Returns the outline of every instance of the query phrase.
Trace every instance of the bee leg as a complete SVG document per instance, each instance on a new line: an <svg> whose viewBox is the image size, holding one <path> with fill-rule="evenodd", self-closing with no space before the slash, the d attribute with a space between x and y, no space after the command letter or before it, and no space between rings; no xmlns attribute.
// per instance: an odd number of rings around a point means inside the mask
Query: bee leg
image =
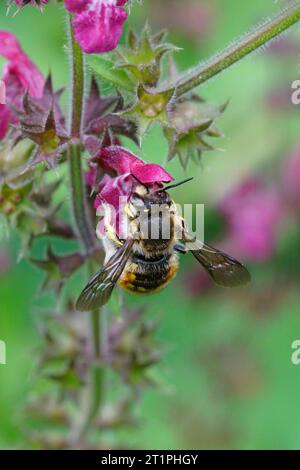
<svg viewBox="0 0 300 470"><path fill-rule="evenodd" d="M127 216L128 216L129 220L133 221L137 219L139 216L138 212L137 214L135 214L133 213L128 203L127 203L124 208L124 211Z"/></svg>
<svg viewBox="0 0 300 470"><path fill-rule="evenodd" d="M187 250L185 246L186 245L181 244L177 244L174 246L174 250L179 253L184 254L188 253L187 252Z"/></svg>

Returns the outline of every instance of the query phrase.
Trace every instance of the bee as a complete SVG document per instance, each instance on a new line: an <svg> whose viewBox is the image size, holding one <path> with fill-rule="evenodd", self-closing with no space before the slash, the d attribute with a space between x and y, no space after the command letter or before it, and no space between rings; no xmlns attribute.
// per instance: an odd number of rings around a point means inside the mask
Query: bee
<svg viewBox="0 0 300 470"><path fill-rule="evenodd" d="M250 275L246 268L237 260L217 249L198 241L190 234L185 222L178 214L177 208L168 191L191 179L162 188L139 184L134 191L124 209L126 214L130 235L125 239L120 239L115 230L107 221L105 225L105 233L104 244L106 255L103 267L92 278L79 296L76 306L78 310L83 311L96 309L107 303L116 284L128 291L143 294L150 294L164 289L176 275L179 265L179 254L190 252L202 266L217 285L224 287L233 287L247 284L250 280ZM152 227L159 227L156 236L152 236ZM164 227L169 227L169 233L165 234Z"/></svg>

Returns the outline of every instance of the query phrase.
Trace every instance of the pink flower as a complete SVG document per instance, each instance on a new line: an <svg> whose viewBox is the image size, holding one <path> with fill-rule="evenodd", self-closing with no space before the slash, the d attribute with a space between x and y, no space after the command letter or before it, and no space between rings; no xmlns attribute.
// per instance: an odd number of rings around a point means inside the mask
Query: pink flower
<svg viewBox="0 0 300 470"><path fill-rule="evenodd" d="M108 147L103 147L100 157L101 166L113 170L119 175L130 174L138 181L146 185L165 183L168 183L174 180L172 176L163 169L160 165L154 164L148 164L143 161L127 150L119 146L112 146Z"/></svg>
<svg viewBox="0 0 300 470"><path fill-rule="evenodd" d="M242 260L263 261L271 257L274 251L277 232L282 219L283 207L278 194L273 188L269 188L264 185L262 181L257 178L249 178L238 187L231 192L223 201L220 208L223 215L229 227L229 233L226 245L234 248L234 255L241 257Z"/></svg>
<svg viewBox="0 0 300 470"><path fill-rule="evenodd" d="M291 153L284 165L282 173L282 184L284 195L287 201L291 204L298 208L300 201L300 146L298 145Z"/></svg>
<svg viewBox="0 0 300 470"><path fill-rule="evenodd" d="M0 30L0 54L4 57L9 60L17 60L20 55L22 54L22 50L18 41L15 36L11 33L7 31Z"/></svg>
<svg viewBox="0 0 300 470"><path fill-rule="evenodd" d="M299 54L299 42L296 40L291 38L285 37L283 37L278 40L271 43L267 50L268 54L275 56L278 56L280 59L285 58L291 58L293 61L295 56Z"/></svg>
<svg viewBox="0 0 300 470"><path fill-rule="evenodd" d="M0 140L2 140L5 136L10 122L11 116L11 114L8 107L6 105L0 104Z"/></svg>
<svg viewBox="0 0 300 470"><path fill-rule="evenodd" d="M158 28L164 28L167 24L169 30L182 33L190 39L197 42L205 37L213 31L218 13L215 7L210 4L214 2L184 2L181 0L156 0L154 3L152 0L152 7L150 12L153 17L153 20Z"/></svg>
<svg viewBox="0 0 300 470"><path fill-rule="evenodd" d="M65 0L65 6L71 12L75 14L74 21L74 33L77 40L84 52L89 53L101 53L110 51L116 48L122 33L122 27L127 18L127 13L123 6L129 0Z"/></svg>
<svg viewBox="0 0 300 470"><path fill-rule="evenodd" d="M99 162L102 167L117 174L115 177L107 175L103 178L99 186L99 194L96 198L95 203L95 208L103 207L103 202L110 205L115 209L117 217L117 225L116 229L118 233L124 208L120 202L123 197L122 203L126 203L129 200L134 190L140 183L149 186L155 185L162 186L163 183L169 183L175 179L159 165L155 164L148 164L131 153L122 147L118 146L111 146L109 147L104 147L101 152Z"/></svg>
<svg viewBox="0 0 300 470"><path fill-rule="evenodd" d="M18 120L15 109L20 110L22 106L22 99L27 90L30 96L40 98L42 95L44 83L44 79L40 72L23 51L15 36L9 32L5 31L0 31L0 54L8 60L4 68L2 80L4 81L6 88L6 105L0 105L0 140L6 135L8 127L10 123L16 124Z"/></svg>
<svg viewBox="0 0 300 470"><path fill-rule="evenodd" d="M189 296L193 298L195 297L202 296L208 293L213 289L215 285L211 279L204 270L200 270L197 267L192 270L187 272L187 273L184 277L184 284L186 291Z"/></svg>

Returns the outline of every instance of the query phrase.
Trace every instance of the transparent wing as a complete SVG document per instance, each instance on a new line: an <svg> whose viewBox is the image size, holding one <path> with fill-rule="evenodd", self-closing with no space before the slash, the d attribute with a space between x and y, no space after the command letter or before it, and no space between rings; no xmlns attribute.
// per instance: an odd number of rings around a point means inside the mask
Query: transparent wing
<svg viewBox="0 0 300 470"><path fill-rule="evenodd" d="M245 266L235 259L219 250L206 244L201 244L201 248L191 249L191 252L204 268L216 284L223 287L234 287L244 285L250 282L251 278L249 273Z"/></svg>
<svg viewBox="0 0 300 470"><path fill-rule="evenodd" d="M135 239L129 238L124 243L103 267L99 272L95 274L84 289L77 300L76 307L79 311L93 310L100 307L106 303L107 303L118 280L122 273L130 255Z"/></svg>

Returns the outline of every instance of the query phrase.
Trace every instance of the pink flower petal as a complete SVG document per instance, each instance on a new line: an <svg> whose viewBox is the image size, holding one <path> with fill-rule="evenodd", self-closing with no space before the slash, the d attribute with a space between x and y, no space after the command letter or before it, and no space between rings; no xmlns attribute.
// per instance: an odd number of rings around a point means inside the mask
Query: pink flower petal
<svg viewBox="0 0 300 470"><path fill-rule="evenodd" d="M1 105L0 103L0 140L4 138L7 132L10 121L11 115L9 108L5 105Z"/></svg>
<svg viewBox="0 0 300 470"><path fill-rule="evenodd" d="M16 61L12 61L8 64L6 66L4 70L3 79L7 86L7 89L12 88L12 83L14 82L16 87L15 94L20 95L20 92L24 93L27 90L30 96L38 98L42 96L44 84L44 78L39 71L35 65L27 58L23 56L22 60Z"/></svg>
<svg viewBox="0 0 300 470"><path fill-rule="evenodd" d="M174 181L174 178L159 165L155 164L146 164L138 162L134 162L131 166L131 174L137 178L140 182L144 184L167 183Z"/></svg>
<svg viewBox="0 0 300 470"><path fill-rule="evenodd" d="M262 261L271 257L275 248L276 237L282 217L283 211L283 205L277 192L272 188L267 187L262 181L256 178L250 178L243 183L231 192L224 200L221 205L221 211L228 225L229 231L228 237L233 247L235 247L234 253L243 259L255 261Z"/></svg>
<svg viewBox="0 0 300 470"><path fill-rule="evenodd" d="M147 164L136 156L122 147L118 146L109 146L111 147L106 147L101 151L100 160L101 164L106 168L111 169L117 172L117 174L130 173L140 182L145 184L168 183L175 179L159 165L155 164Z"/></svg>
<svg viewBox="0 0 300 470"><path fill-rule="evenodd" d="M127 218L124 207L128 200L136 183L133 179L130 174L125 174L116 178L112 178L107 175L104 178L104 185L95 201L94 206L97 210L103 207L105 208L105 204L109 204L111 206L110 217L110 223L114 228L121 238L127 235L123 233L124 224ZM97 233L99 237L104 234L104 222L102 217L97 227ZM103 205L103 200L106 203Z"/></svg>
<svg viewBox="0 0 300 470"><path fill-rule="evenodd" d="M13 34L7 31L0 31L0 54L4 57L9 60L14 60L19 58L19 56L23 54L22 50L19 43L16 38Z"/></svg>
<svg viewBox="0 0 300 470"><path fill-rule="evenodd" d="M79 13L83 11L87 8L87 4L89 3L91 3L86 0L64 0L65 5L69 12L74 13Z"/></svg>
<svg viewBox="0 0 300 470"><path fill-rule="evenodd" d="M8 86L13 76L15 77L21 85L23 89L23 91L28 90L29 94L34 97L39 97L42 95L44 83L44 79L40 72L23 51L19 43L14 35L5 31L0 31L0 54L9 61L4 70L3 79Z"/></svg>
<svg viewBox="0 0 300 470"><path fill-rule="evenodd" d="M281 175L284 194L288 202L299 206L300 198L300 147L298 144L293 150L286 160L283 165L282 176Z"/></svg>
<svg viewBox="0 0 300 470"><path fill-rule="evenodd" d="M75 16L74 21L74 33L77 40L84 52L89 53L101 53L110 51L116 48L122 33L122 27L127 18L127 12L121 7L117 7L110 4L106 4L98 0L95 3L95 7L83 11Z"/></svg>
<svg viewBox="0 0 300 470"><path fill-rule="evenodd" d="M132 179L129 174L124 174L124 175L108 180L105 185L100 192L101 197L109 204L111 204L115 209L119 209L119 204L121 196L128 198L131 194L134 184Z"/></svg>
<svg viewBox="0 0 300 470"><path fill-rule="evenodd" d="M15 36L8 32L4 31L0 31L0 54L8 59L8 63L4 66L3 80L6 86L6 105L1 109L0 139L4 138L7 131L8 125L10 123L16 124L18 121L17 115L12 108L21 109L23 96L26 90L33 97L41 97L43 92L44 83L44 79L40 72L23 51Z"/></svg>
<svg viewBox="0 0 300 470"><path fill-rule="evenodd" d="M100 156L100 164L105 168L114 170L118 174L129 173L131 166L134 162L139 162L143 163L144 162L130 152L124 148L119 146L109 146L111 147L106 147L102 149Z"/></svg>

